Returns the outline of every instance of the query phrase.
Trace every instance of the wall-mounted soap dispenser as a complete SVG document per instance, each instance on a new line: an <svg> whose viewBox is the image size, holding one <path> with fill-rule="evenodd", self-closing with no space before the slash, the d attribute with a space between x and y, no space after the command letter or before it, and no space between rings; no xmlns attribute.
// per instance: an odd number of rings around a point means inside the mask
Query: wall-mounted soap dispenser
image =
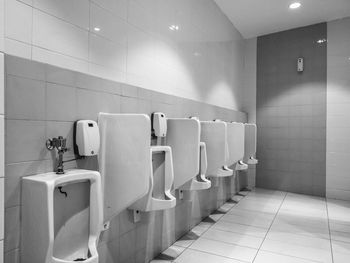
<svg viewBox="0 0 350 263"><path fill-rule="evenodd" d="M74 148L75 153L79 156L87 157L88 156L93 156L97 154L98 154L100 147L100 137L99 130L98 126L96 122L91 120L80 120L75 123L74 132L75 143Z"/></svg>

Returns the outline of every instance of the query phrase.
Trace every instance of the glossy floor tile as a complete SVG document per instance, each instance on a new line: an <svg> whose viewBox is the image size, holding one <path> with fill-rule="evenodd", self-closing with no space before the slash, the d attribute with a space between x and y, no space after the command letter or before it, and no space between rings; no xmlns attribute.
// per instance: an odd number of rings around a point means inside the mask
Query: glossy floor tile
<svg viewBox="0 0 350 263"><path fill-rule="evenodd" d="M173 246L162 253L154 262L193 263L203 262L208 263L310 263L350 263L350 202L327 200L323 198L262 189L255 189L250 192L243 192L233 198L235 202L229 201L176 242Z"/></svg>

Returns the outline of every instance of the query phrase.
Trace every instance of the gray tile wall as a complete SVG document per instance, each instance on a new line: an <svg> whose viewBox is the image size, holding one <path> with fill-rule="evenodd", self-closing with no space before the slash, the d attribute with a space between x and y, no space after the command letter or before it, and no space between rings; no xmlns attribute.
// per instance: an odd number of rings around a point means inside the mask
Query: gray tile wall
<svg viewBox="0 0 350 263"><path fill-rule="evenodd" d="M126 85L15 57L6 56L6 114L6 136L5 207L5 263L18 263L20 256L20 249L21 177L29 175L53 171L55 156L45 149L45 139L62 135L67 137L69 150L65 155L66 160L74 157L72 150L73 138L73 122L78 119L91 119L96 120L98 112L131 113L143 113L150 114L155 111L162 111L169 117L180 117L197 116L202 120L209 120L217 118L228 121L246 121L246 113L239 112L181 98ZM178 201L176 208L169 210L142 214L142 221L134 225L130 212L124 211L112 221L110 229L103 234L99 243L100 263L132 262L147 262L170 245L230 197L230 179L223 179L218 187L208 190L191 193L186 200ZM97 169L97 162L96 159L65 164L67 168L74 167Z"/></svg>
<svg viewBox="0 0 350 263"><path fill-rule="evenodd" d="M327 42L317 43L318 40L327 39L327 25L324 23L259 37L257 47L257 107L258 147L257 154L259 161L257 168L257 186L300 193L324 196L326 180L326 96L327 74ZM297 72L297 57L304 57L305 70L302 74Z"/></svg>

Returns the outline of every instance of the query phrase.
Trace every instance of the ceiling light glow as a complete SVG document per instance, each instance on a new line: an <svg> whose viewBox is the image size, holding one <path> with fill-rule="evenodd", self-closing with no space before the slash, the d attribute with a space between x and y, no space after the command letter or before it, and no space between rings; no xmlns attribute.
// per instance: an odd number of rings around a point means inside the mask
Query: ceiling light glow
<svg viewBox="0 0 350 263"><path fill-rule="evenodd" d="M178 31L179 30L179 26L177 25L173 25L169 26L169 29L173 31Z"/></svg>
<svg viewBox="0 0 350 263"><path fill-rule="evenodd" d="M327 42L327 39L320 39L316 41L319 45L320 44Z"/></svg>
<svg viewBox="0 0 350 263"><path fill-rule="evenodd" d="M297 2L293 2L295 3L290 4L289 8L292 9L296 9L301 7L301 3Z"/></svg>

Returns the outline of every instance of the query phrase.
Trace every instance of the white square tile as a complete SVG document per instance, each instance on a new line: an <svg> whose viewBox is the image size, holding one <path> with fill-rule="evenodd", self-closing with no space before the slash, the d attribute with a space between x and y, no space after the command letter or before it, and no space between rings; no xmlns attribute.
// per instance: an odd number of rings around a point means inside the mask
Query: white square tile
<svg viewBox="0 0 350 263"><path fill-rule="evenodd" d="M345 254L337 252L333 252L333 257L334 263L348 263L350 260L350 256L349 254Z"/></svg>
<svg viewBox="0 0 350 263"><path fill-rule="evenodd" d="M118 44L106 39L96 35L90 34L90 39L89 62L110 68L117 69L122 72L126 72L126 63L127 49L125 45Z"/></svg>
<svg viewBox="0 0 350 263"><path fill-rule="evenodd" d="M243 234L241 234L230 232L219 230L214 229L210 229L201 236L204 238L219 241L232 244L258 249L262 243L264 239L264 238L260 237L256 237Z"/></svg>
<svg viewBox="0 0 350 263"><path fill-rule="evenodd" d="M46 120L65 121L76 121L76 114L77 110L76 105L77 100L76 99L76 89L72 87L60 85L59 84L47 83L46 88ZM57 101L61 101L63 103L57 103Z"/></svg>
<svg viewBox="0 0 350 263"><path fill-rule="evenodd" d="M4 190L5 192L4 185L4 178L0 178L0 240L4 239L4 212L5 214L4 207ZM2 254L3 253L0 253L0 258Z"/></svg>
<svg viewBox="0 0 350 263"><path fill-rule="evenodd" d="M112 13L105 9L97 5L92 3L90 13L90 31L98 35L120 44L125 45L127 44L128 28L126 21L116 16Z"/></svg>
<svg viewBox="0 0 350 263"><path fill-rule="evenodd" d="M260 237L265 237L266 233L267 233L267 229L263 228L256 227L247 225L238 224L229 222L226 222L221 220L213 226L213 229L215 229L237 233L251 236Z"/></svg>
<svg viewBox="0 0 350 263"><path fill-rule="evenodd" d="M88 31L77 27L71 24L61 20L51 15L42 12L34 8L33 15L33 45L39 47L43 48L76 58L82 59L87 61L88 57Z"/></svg>
<svg viewBox="0 0 350 263"><path fill-rule="evenodd" d="M110 12L115 15L125 20L126 20L127 16L128 2L127 0L117 0L119 1L113 0L92 0L92 1Z"/></svg>
<svg viewBox="0 0 350 263"><path fill-rule="evenodd" d="M61 54L57 52L48 50L43 48L35 47L33 47L32 52L32 59L41 62L46 63L67 69L78 71L84 73L88 73L89 67L89 63L86 61L81 59L77 59L66 55Z"/></svg>
<svg viewBox="0 0 350 263"><path fill-rule="evenodd" d="M244 210L236 209L232 209L230 212L222 217L222 220L225 221L241 224L248 225L265 228L269 228L274 218L274 215L272 214L250 212L250 211L246 210L247 212Z"/></svg>
<svg viewBox="0 0 350 263"><path fill-rule="evenodd" d="M5 3L5 37L9 38L24 42L30 44L32 40L32 7L24 4L18 1L6 0Z"/></svg>
<svg viewBox="0 0 350 263"><path fill-rule="evenodd" d="M265 251L259 251L255 260L254 259L254 263L299 263L311 263L315 261L311 261L295 257L278 254L273 253Z"/></svg>
<svg viewBox="0 0 350 263"><path fill-rule="evenodd" d="M242 261L240 261L219 256L207 253L194 250L190 249L186 249L174 262L175 263L195 263L199 262L204 263L214 263L212 262L219 263L242 263Z"/></svg>
<svg viewBox="0 0 350 263"><path fill-rule="evenodd" d="M4 44L5 32L5 28L4 23L0 23L0 51L3 52L4 50ZM0 21L4 21L5 19L5 8L4 4L5 0L0 0Z"/></svg>
<svg viewBox="0 0 350 263"><path fill-rule="evenodd" d="M4 100L5 96L5 67L4 54L2 53L0 53L0 115L3 115L4 113L5 104Z"/></svg>
<svg viewBox="0 0 350 263"><path fill-rule="evenodd" d="M55 16L60 18L72 24L76 25L85 29L89 29L89 1L83 0L68 1L54 0L33 0L33 6L38 9Z"/></svg>
<svg viewBox="0 0 350 263"><path fill-rule="evenodd" d="M7 38L5 40L5 48L6 54L12 55L28 59L31 59L32 55L31 54L32 48L30 44L26 44L26 43L11 39Z"/></svg>
<svg viewBox="0 0 350 263"><path fill-rule="evenodd" d="M7 98L6 110L7 118L12 119L41 120L45 120L45 82L41 81L27 79L15 76L8 75L7 79L6 100Z"/></svg>
<svg viewBox="0 0 350 263"><path fill-rule="evenodd" d="M246 247L216 241L210 240L203 238L201 238L196 241L189 247L192 249L199 250L205 252L234 259L249 262L253 262L255 256L257 252L257 249L254 249Z"/></svg>
<svg viewBox="0 0 350 263"><path fill-rule="evenodd" d="M331 263L332 259L331 250L328 250L320 248L313 248L279 241L266 239L263 243L261 250L273 252L279 254L298 257L299 258L316 261L324 263Z"/></svg>
<svg viewBox="0 0 350 263"><path fill-rule="evenodd" d="M4 247L3 240L1 240L0 243L0 263L3 263L4 261Z"/></svg>

